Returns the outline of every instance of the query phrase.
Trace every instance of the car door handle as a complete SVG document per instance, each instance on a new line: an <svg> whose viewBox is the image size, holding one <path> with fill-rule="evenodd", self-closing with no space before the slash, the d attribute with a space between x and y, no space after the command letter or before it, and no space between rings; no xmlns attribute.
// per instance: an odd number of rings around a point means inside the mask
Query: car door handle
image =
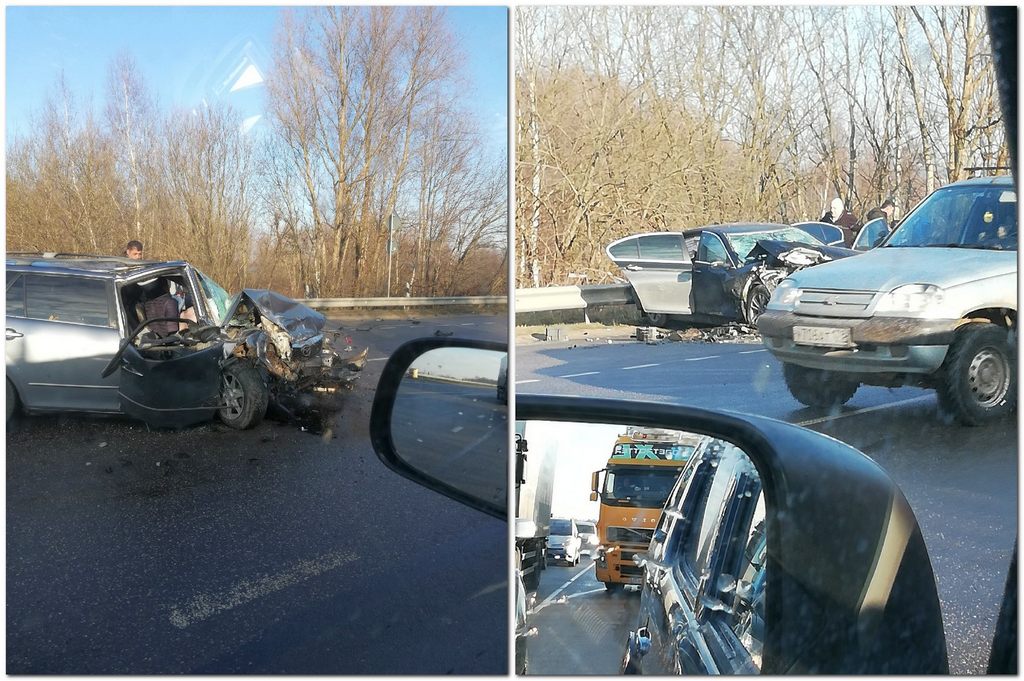
<svg viewBox="0 0 1024 681"><path fill-rule="evenodd" d="M6 330L6 340L11 340L25 336L15 329L8 327Z"/></svg>

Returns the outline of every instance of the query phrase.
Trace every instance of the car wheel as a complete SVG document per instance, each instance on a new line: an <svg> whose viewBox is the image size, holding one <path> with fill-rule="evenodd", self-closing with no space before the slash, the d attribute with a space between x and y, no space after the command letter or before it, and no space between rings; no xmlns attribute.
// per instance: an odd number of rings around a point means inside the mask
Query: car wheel
<svg viewBox="0 0 1024 681"><path fill-rule="evenodd" d="M9 422L17 409L18 405L18 400L17 393L10 379L6 379L6 421Z"/></svg>
<svg viewBox="0 0 1024 681"><path fill-rule="evenodd" d="M241 430L254 427L262 420L267 410L269 399L269 390L258 370L250 365L239 362L235 362L223 370L221 386L221 407L218 412L220 420L230 427Z"/></svg>
<svg viewBox="0 0 1024 681"><path fill-rule="evenodd" d="M1016 381L1015 368L1005 329L990 323L972 323L959 329L943 364L937 386L940 406L962 424L976 426L1005 415L1015 407L1016 393Z"/></svg>
<svg viewBox="0 0 1024 681"><path fill-rule="evenodd" d="M623 583L608 582L604 583L605 588L608 593L614 593L620 591L623 587Z"/></svg>
<svg viewBox="0 0 1024 681"><path fill-rule="evenodd" d="M851 400L860 384L838 373L808 368L787 363L783 363L783 373L785 382L792 396L807 407L830 409L840 406Z"/></svg>
<svg viewBox="0 0 1024 681"><path fill-rule="evenodd" d="M744 315L746 322L750 325L756 325L757 320L764 311L772 295L763 284L757 283L750 288L744 306Z"/></svg>

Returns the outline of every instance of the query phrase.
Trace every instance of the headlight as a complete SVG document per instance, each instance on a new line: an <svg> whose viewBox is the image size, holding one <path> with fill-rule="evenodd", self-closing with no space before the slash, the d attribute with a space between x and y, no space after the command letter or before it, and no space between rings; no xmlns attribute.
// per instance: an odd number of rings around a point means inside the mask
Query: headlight
<svg viewBox="0 0 1024 681"><path fill-rule="evenodd" d="M917 313L940 307L944 301L944 291L939 286L922 284L912 284L898 287L887 294L883 295L876 308L877 313Z"/></svg>
<svg viewBox="0 0 1024 681"><path fill-rule="evenodd" d="M780 309L793 310L800 298L802 291L792 279L784 279L775 289L769 302L769 307Z"/></svg>

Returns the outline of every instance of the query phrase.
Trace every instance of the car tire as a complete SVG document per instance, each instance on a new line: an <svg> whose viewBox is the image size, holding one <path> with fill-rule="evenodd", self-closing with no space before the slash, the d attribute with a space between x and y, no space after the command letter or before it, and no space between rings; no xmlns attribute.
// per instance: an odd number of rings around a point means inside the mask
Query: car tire
<svg viewBox="0 0 1024 681"><path fill-rule="evenodd" d="M823 409L832 409L843 405L851 399L859 387L859 383L851 380L838 373L808 368L787 363L783 363L783 373L785 382L792 396L801 403L809 407Z"/></svg>
<svg viewBox="0 0 1024 681"><path fill-rule="evenodd" d="M241 362L235 362L226 367L221 373L221 401L223 405L217 412L221 421L231 428L242 430L253 428L261 422L267 410L269 399L269 390L259 371L251 365Z"/></svg>
<svg viewBox="0 0 1024 681"><path fill-rule="evenodd" d="M1009 414L1016 407L1016 383L1015 362L1006 329L990 323L971 323L958 329L940 371L936 387L941 409L963 425L976 426Z"/></svg>
<svg viewBox="0 0 1024 681"><path fill-rule="evenodd" d="M604 585L607 593L614 593L622 590L624 584L613 582L605 582Z"/></svg>
<svg viewBox="0 0 1024 681"><path fill-rule="evenodd" d="M746 323L755 327L758 318L765 310L771 295L766 286L760 283L755 283L749 290L745 301L743 310Z"/></svg>
<svg viewBox="0 0 1024 681"><path fill-rule="evenodd" d="M6 381L6 421L9 422L19 406L17 392L9 378Z"/></svg>

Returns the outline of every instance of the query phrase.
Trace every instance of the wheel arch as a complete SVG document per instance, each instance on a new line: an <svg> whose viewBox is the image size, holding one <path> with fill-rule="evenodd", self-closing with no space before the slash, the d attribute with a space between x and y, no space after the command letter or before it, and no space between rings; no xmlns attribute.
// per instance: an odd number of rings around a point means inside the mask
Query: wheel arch
<svg viewBox="0 0 1024 681"><path fill-rule="evenodd" d="M973 323L991 323L1001 327L1007 330L1015 330L1017 325L1017 311L1010 308L987 307L974 310L967 313L961 318L958 328Z"/></svg>

